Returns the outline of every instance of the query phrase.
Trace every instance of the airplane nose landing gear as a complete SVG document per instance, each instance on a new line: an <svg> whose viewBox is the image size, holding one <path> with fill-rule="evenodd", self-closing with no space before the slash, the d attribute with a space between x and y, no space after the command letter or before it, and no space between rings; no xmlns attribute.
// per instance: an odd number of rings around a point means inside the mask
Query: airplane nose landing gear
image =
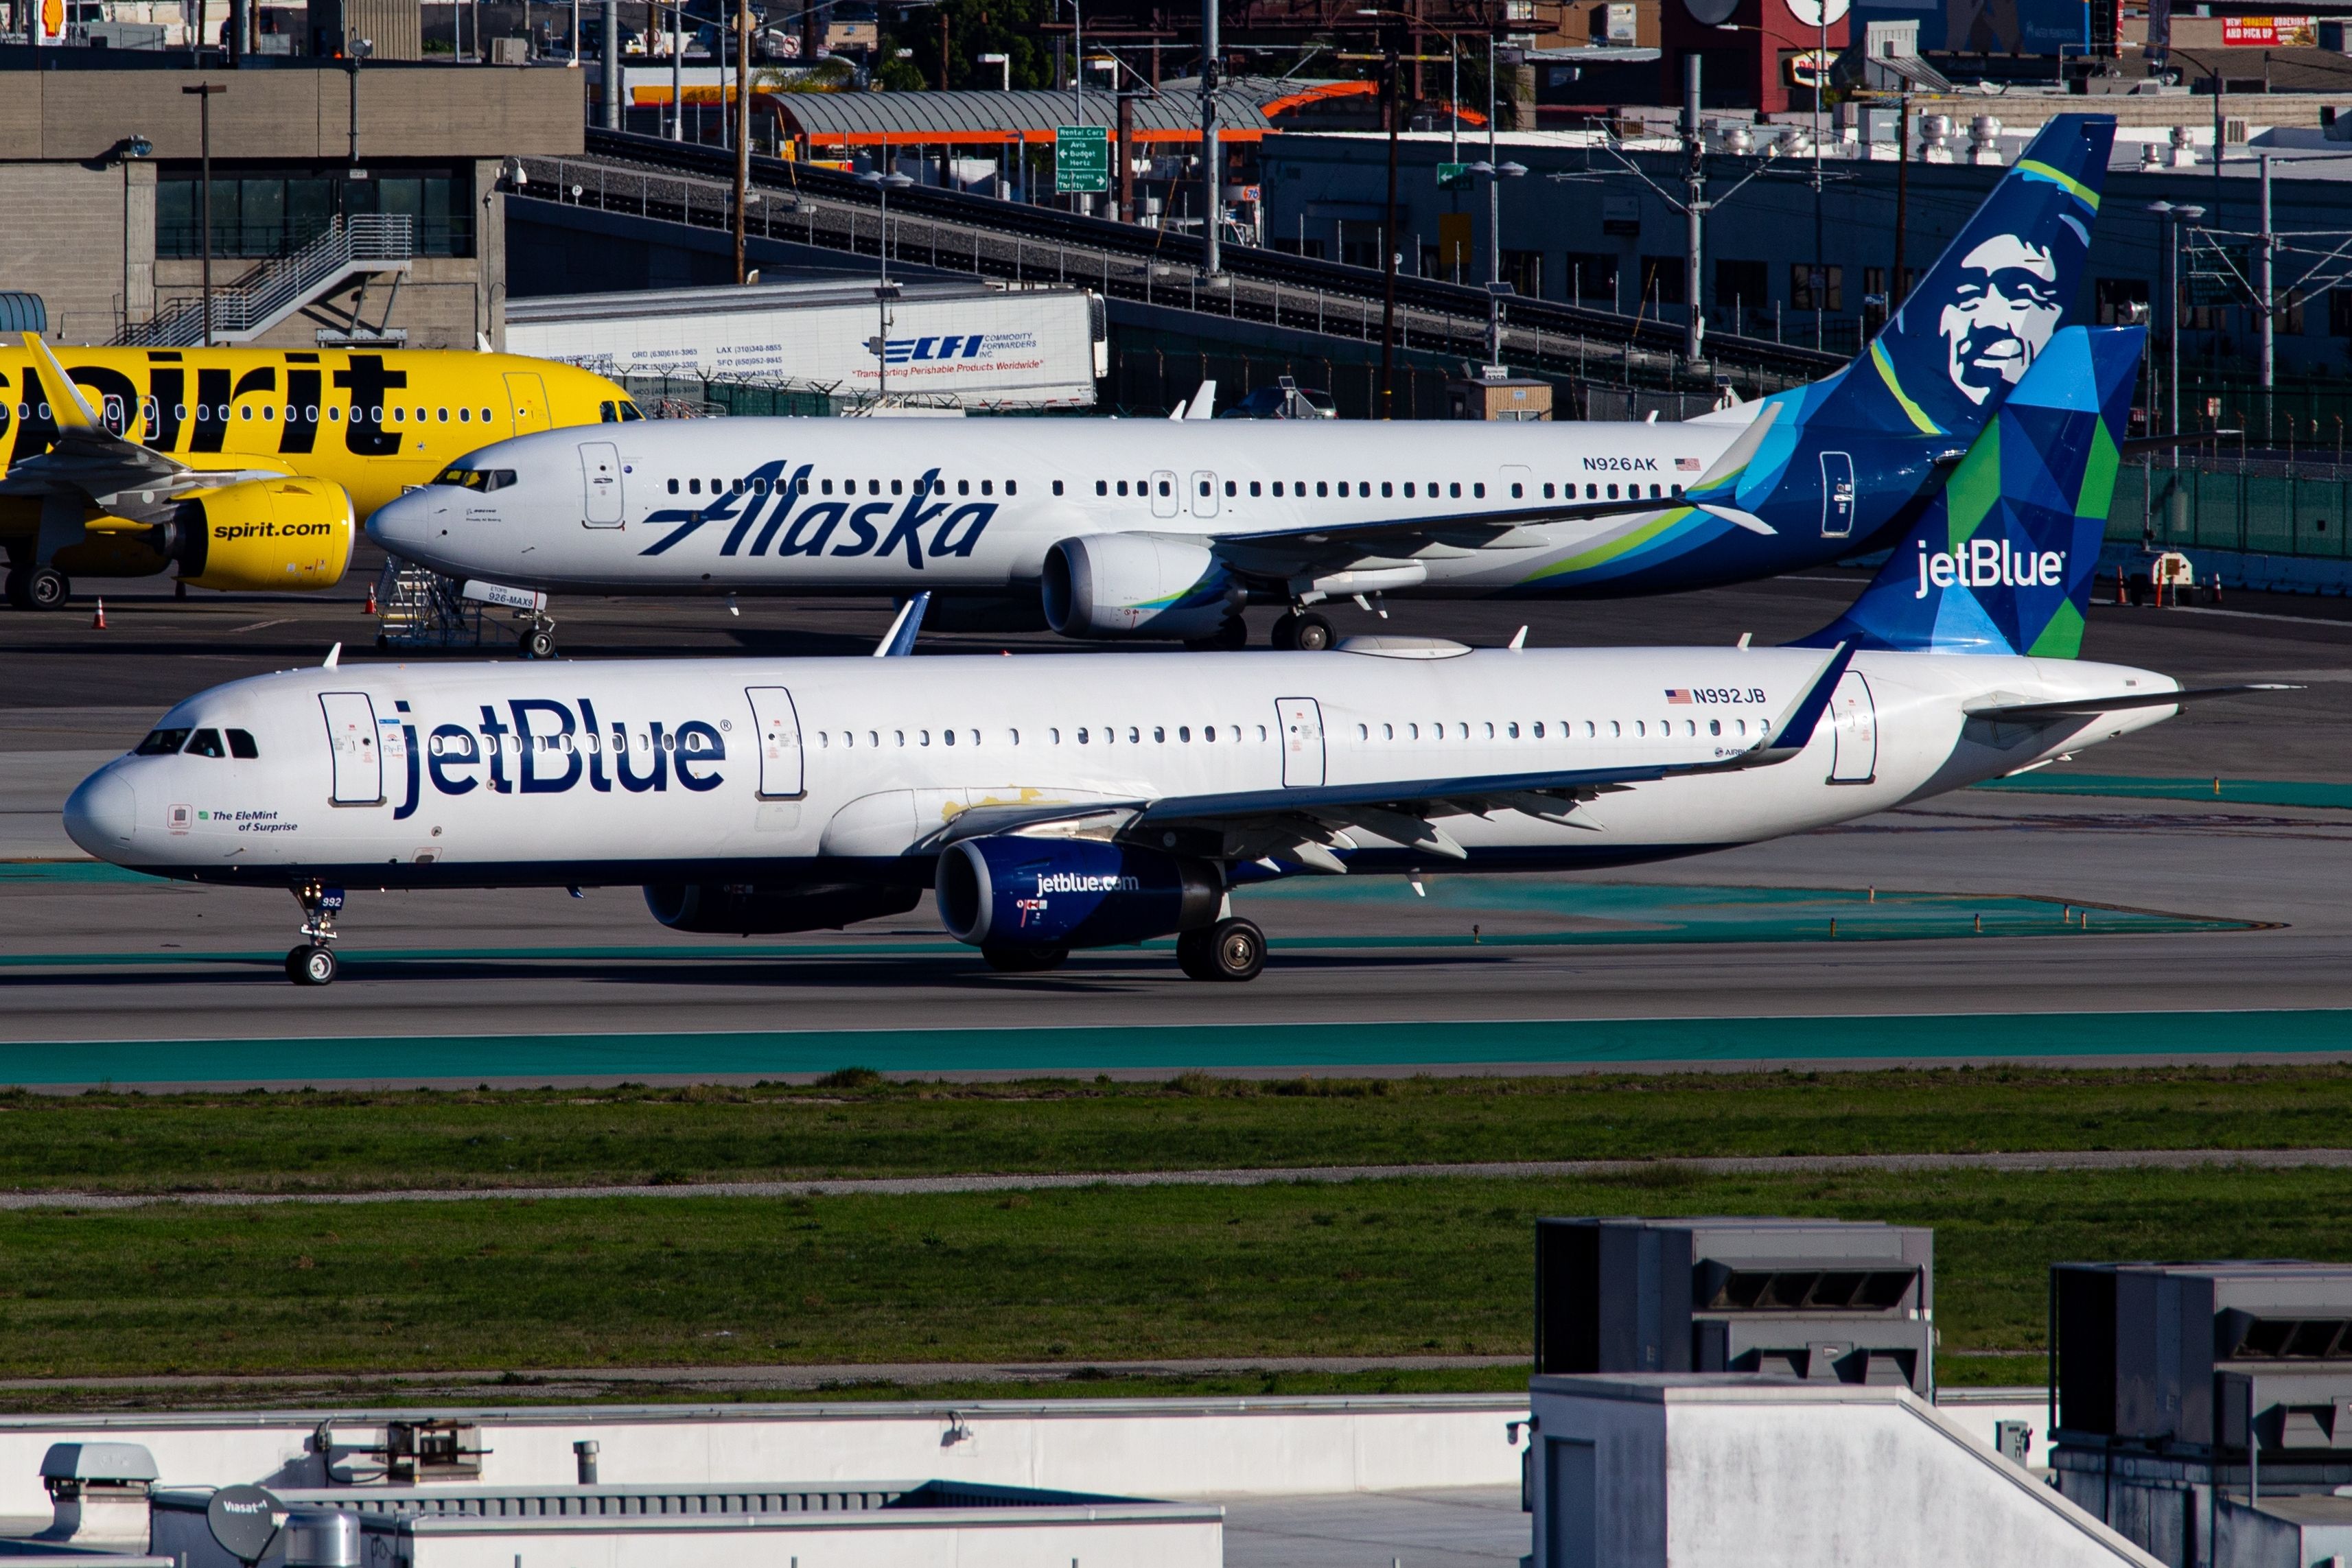
<svg viewBox="0 0 2352 1568"><path fill-rule="evenodd" d="M289 950L284 963L289 978L298 985L316 987L329 985L337 977L339 964L331 946L337 936L336 917L345 904L344 890L314 883L305 883L293 891L304 912L305 921L299 930L307 942Z"/></svg>

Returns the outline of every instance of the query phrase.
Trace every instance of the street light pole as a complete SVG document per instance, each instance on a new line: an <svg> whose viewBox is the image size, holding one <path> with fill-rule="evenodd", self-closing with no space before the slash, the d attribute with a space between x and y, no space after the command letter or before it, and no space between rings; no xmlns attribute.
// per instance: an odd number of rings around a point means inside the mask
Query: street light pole
<svg viewBox="0 0 2352 1568"><path fill-rule="evenodd" d="M892 294L887 274L889 254L887 217L887 193L892 189L904 190L915 183L908 176L894 172L868 173L863 177L877 187L880 213L878 251L880 271L877 290L877 334L873 343L877 363L877 407L887 397L887 372L889 319L888 303Z"/></svg>
<svg viewBox="0 0 2352 1568"><path fill-rule="evenodd" d="M1220 0L1202 0L1202 52L1200 107L1202 130L1201 152L1203 191L1204 275L1214 278L1220 272L1220 210L1222 199L1222 172L1215 104L1220 51Z"/></svg>
<svg viewBox="0 0 2352 1568"><path fill-rule="evenodd" d="M209 99L227 91L226 84L206 83L181 88L184 94L198 97L200 110L200 175L202 270L203 347L213 347L214 312L212 274L213 246L212 224L212 181L209 142Z"/></svg>
<svg viewBox="0 0 2352 1568"><path fill-rule="evenodd" d="M1701 120L1702 56L1695 50L1685 57L1685 104L1683 120L1685 157L1686 204L1685 316L1685 352L1686 361L1696 367L1704 358L1704 320L1701 307L1705 216L1711 204L1706 200L1705 151Z"/></svg>
<svg viewBox="0 0 2352 1568"><path fill-rule="evenodd" d="M1490 170L1498 167L1496 121L1496 50L1495 39L1491 32L1488 37L1489 51L1487 122L1488 152L1486 162ZM1489 182L1489 249L1490 255L1489 283L1500 283L1499 207L1498 189L1490 172Z"/></svg>
<svg viewBox="0 0 2352 1568"><path fill-rule="evenodd" d="M740 286L747 281L747 212L749 197L751 129L751 125L749 63L753 32L749 0L738 0L736 20L737 40L735 126L735 149L733 237L736 280Z"/></svg>
<svg viewBox="0 0 2352 1568"><path fill-rule="evenodd" d="M1385 214L1382 231L1383 306L1379 418L1393 419L1393 349L1395 335L1399 125L1402 116L1398 97L1398 53L1392 26L1383 26L1381 94L1387 133L1387 176Z"/></svg>
<svg viewBox="0 0 2352 1568"><path fill-rule="evenodd" d="M2274 410L2275 341L2274 258L2276 241L2273 232L2271 155L2263 152L2259 159L2260 233L2256 256L2260 317L2259 341L2259 382L2263 394L2265 443L2274 443L2276 437Z"/></svg>

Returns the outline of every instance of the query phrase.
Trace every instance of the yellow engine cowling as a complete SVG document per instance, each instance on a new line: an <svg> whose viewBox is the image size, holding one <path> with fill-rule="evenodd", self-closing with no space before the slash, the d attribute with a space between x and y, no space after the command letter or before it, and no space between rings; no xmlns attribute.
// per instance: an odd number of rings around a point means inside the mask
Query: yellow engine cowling
<svg viewBox="0 0 2352 1568"><path fill-rule="evenodd" d="M334 586L345 572L353 545L355 523L352 503L342 486L315 479L290 477L250 480L198 495L183 503L170 528L181 580L198 587L227 591L318 591Z"/></svg>

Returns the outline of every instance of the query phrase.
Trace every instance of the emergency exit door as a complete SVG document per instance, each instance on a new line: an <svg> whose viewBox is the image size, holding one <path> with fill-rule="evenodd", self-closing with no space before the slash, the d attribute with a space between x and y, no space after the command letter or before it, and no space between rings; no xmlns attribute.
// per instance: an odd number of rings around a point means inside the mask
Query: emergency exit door
<svg viewBox="0 0 2352 1568"><path fill-rule="evenodd" d="M805 793L803 748L796 711L787 688L766 686L747 688L760 748L760 797L763 799L798 799Z"/></svg>
<svg viewBox="0 0 2352 1568"><path fill-rule="evenodd" d="M337 806L373 806L383 804L383 763L377 737L377 725L370 696L362 693L324 693L320 696L332 755L333 778L331 801Z"/></svg>
<svg viewBox="0 0 2352 1568"><path fill-rule="evenodd" d="M1321 787L1326 779L1326 758L1324 735L1318 701L1306 698L1276 699L1283 754L1283 783L1285 787Z"/></svg>
<svg viewBox="0 0 2352 1568"><path fill-rule="evenodd" d="M1830 782L1861 784L1874 781L1877 747L1874 704L1865 677L1851 669L1843 674L1832 698L1831 712L1833 723L1834 755Z"/></svg>
<svg viewBox="0 0 2352 1568"><path fill-rule="evenodd" d="M589 442L579 444L584 487L583 521L590 527L614 527L622 524L624 496L621 466L616 445L607 442Z"/></svg>

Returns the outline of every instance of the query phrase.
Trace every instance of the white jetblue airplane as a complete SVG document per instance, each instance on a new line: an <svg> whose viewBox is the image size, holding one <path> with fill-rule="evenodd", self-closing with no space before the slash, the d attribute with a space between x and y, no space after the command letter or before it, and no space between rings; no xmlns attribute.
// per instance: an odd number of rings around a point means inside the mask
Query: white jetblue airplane
<svg viewBox="0 0 2352 1568"><path fill-rule="evenodd" d="M1276 646L1325 648L1333 628L1311 605L1391 593L1438 596L1622 596L1751 580L1839 558L1906 528L1924 491L1965 451L2051 339L2079 282L2115 125L2109 116L2059 115L2040 133L1860 360L1825 381L1694 421L1670 424L992 420L928 422L740 419L637 423L604 432L534 434L483 447L372 517L368 531L392 553L452 576L548 593L936 594L935 622L950 626L1045 624L1075 638L1151 637L1238 648L1246 603L1286 603ZM527 653L552 653L551 622L538 615L523 637Z"/></svg>
<svg viewBox="0 0 2352 1568"><path fill-rule="evenodd" d="M178 704L137 749L86 779L66 806L68 831L89 852L136 870L192 882L292 887L307 917L287 967L298 982L329 982L343 889L641 883L655 917L679 930L750 933L823 928L911 909L932 888L945 928L1003 969L1050 968L1073 949L1174 935L1183 971L1201 979L1249 979L1264 963L1265 937L1228 903L1235 885L1301 872L1535 869L1630 864L1798 832L2011 772L2160 721L2191 695L2162 674L2074 661L2141 341L2138 329L2069 329L2055 339L1915 532L1846 616L1799 646L1477 652L1428 640L1350 640L1337 655L1113 653L1042 658L726 660L310 669L230 683Z"/></svg>

